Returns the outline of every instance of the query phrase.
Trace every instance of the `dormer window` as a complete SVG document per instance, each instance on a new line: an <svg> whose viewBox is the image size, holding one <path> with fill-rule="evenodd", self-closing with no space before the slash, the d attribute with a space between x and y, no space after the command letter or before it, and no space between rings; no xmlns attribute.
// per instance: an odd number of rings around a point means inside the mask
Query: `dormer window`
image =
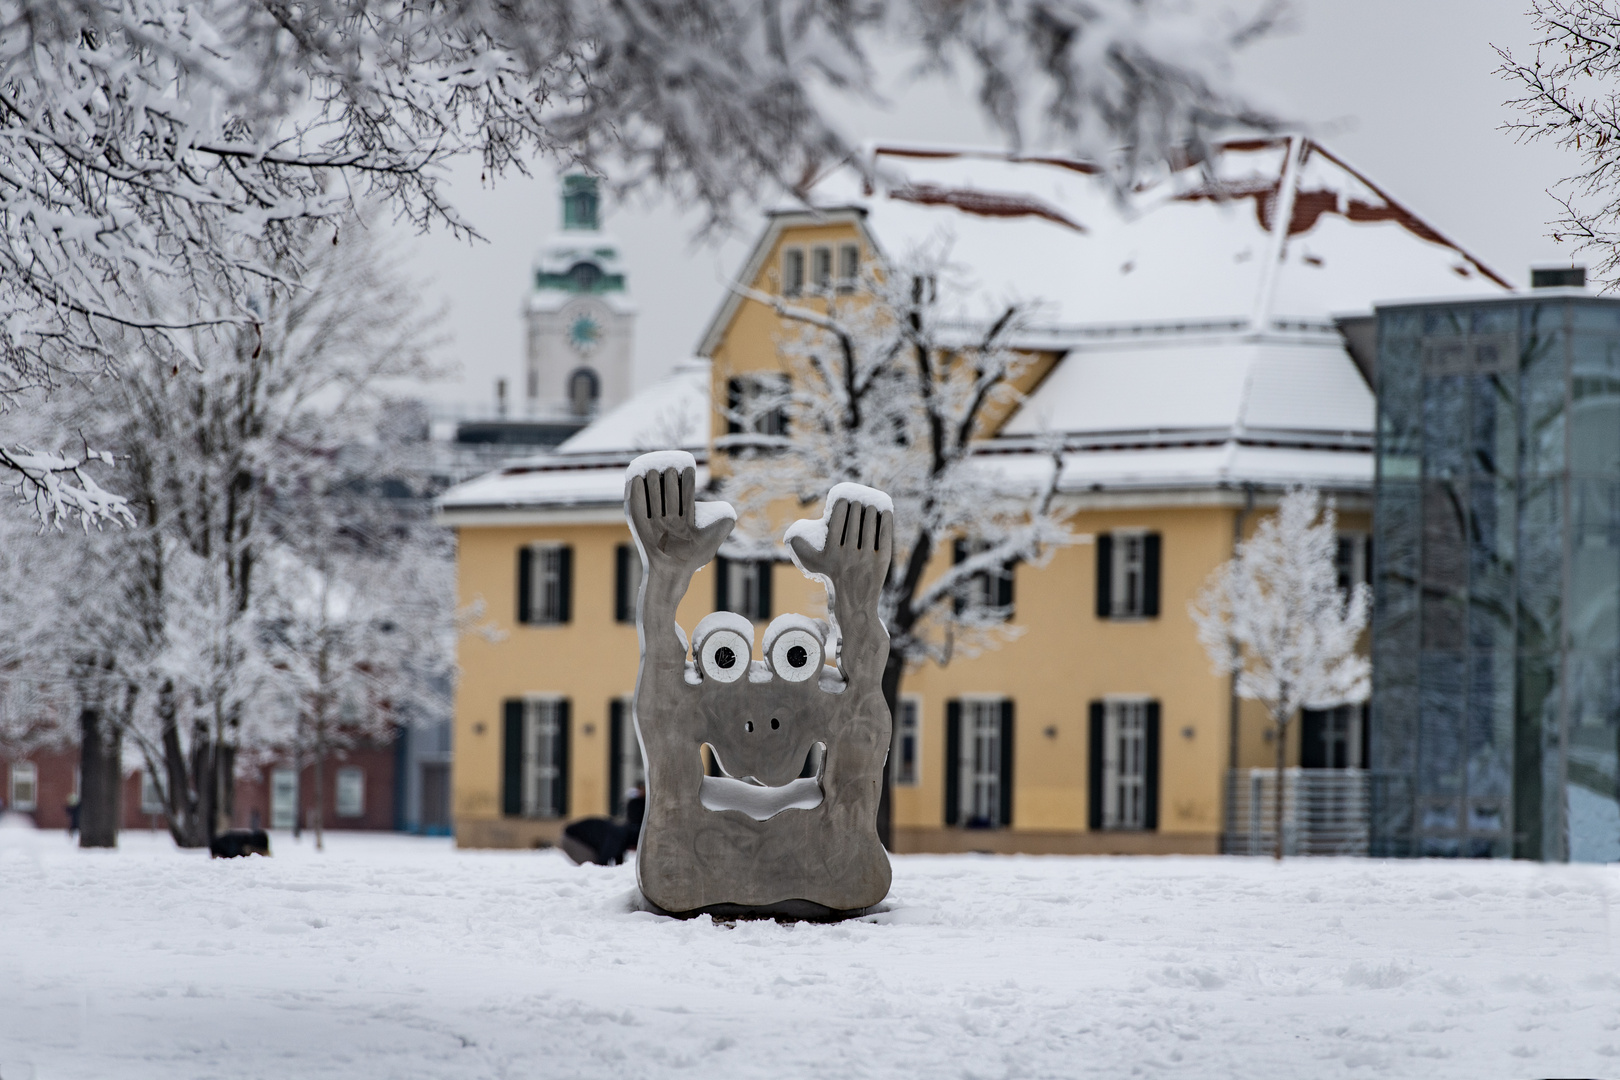
<svg viewBox="0 0 1620 1080"><path fill-rule="evenodd" d="M828 247L817 247L812 250L812 280L815 290L819 293L824 293L830 291L832 284L832 249Z"/></svg>
<svg viewBox="0 0 1620 1080"><path fill-rule="evenodd" d="M783 251L782 258L782 295L789 297L796 297L802 295L805 282L805 265L803 249L790 248Z"/></svg>
<svg viewBox="0 0 1620 1080"><path fill-rule="evenodd" d="M599 198L596 178L582 175L572 175L564 178L563 209L563 228L573 230L597 230L599 226Z"/></svg>

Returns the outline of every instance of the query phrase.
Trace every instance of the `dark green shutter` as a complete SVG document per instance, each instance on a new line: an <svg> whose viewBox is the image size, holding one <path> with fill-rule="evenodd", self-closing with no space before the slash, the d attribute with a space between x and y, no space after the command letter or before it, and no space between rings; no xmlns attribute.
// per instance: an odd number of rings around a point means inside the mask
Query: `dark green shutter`
<svg viewBox="0 0 1620 1080"><path fill-rule="evenodd" d="M517 550L517 623L528 624L532 619L531 601L532 597L532 550L525 545Z"/></svg>
<svg viewBox="0 0 1620 1080"><path fill-rule="evenodd" d="M954 540L952 544L953 558L953 565L959 565L968 558L968 545L964 539L959 538ZM967 606L966 592L967 588L966 583L959 583L953 602L954 613L959 615L963 613Z"/></svg>
<svg viewBox="0 0 1620 1080"><path fill-rule="evenodd" d="M557 817L565 817L569 814L570 775L570 740L571 714L570 701L565 699L556 703L557 734L556 745L558 776L558 782L555 788L556 799L553 811Z"/></svg>
<svg viewBox="0 0 1620 1080"><path fill-rule="evenodd" d="M1011 620L1013 613L1015 595L1014 590L1014 581L1017 561L1007 563L1002 569L998 581L996 600L996 605L1006 613L1006 618Z"/></svg>
<svg viewBox="0 0 1620 1080"><path fill-rule="evenodd" d="M562 625L571 622L573 571L572 546L562 546L556 550L558 581L558 609L556 613L556 621Z"/></svg>
<svg viewBox="0 0 1620 1080"><path fill-rule="evenodd" d="M1102 701L1092 701L1089 707L1088 742L1088 829L1097 830L1103 828L1105 739L1105 707Z"/></svg>
<svg viewBox="0 0 1620 1080"><path fill-rule="evenodd" d="M756 564L759 604L759 611L750 615L760 621L768 621L772 617L773 607L773 593L774 561L766 560Z"/></svg>
<svg viewBox="0 0 1620 1080"><path fill-rule="evenodd" d="M624 743L623 733L624 703L620 698L609 701L609 720L610 755L608 788L610 816L619 816L624 810L622 793L624 785L622 762Z"/></svg>
<svg viewBox="0 0 1620 1080"><path fill-rule="evenodd" d="M728 568L730 560L722 556L717 556L713 562L715 577L715 611L730 611L728 581L729 577Z"/></svg>
<svg viewBox="0 0 1620 1080"><path fill-rule="evenodd" d="M1161 534L1149 533L1144 538L1144 562L1143 613L1144 617L1157 617L1160 613Z"/></svg>
<svg viewBox="0 0 1620 1080"><path fill-rule="evenodd" d="M515 699L504 701L503 746L503 784L502 799L503 813L507 816L520 816L522 811L523 707L523 701Z"/></svg>
<svg viewBox="0 0 1620 1080"><path fill-rule="evenodd" d="M1143 827L1149 831L1155 831L1158 826L1158 817L1161 731L1161 711L1159 702L1153 701L1146 705L1146 725L1144 741L1144 805Z"/></svg>
<svg viewBox="0 0 1620 1080"><path fill-rule="evenodd" d="M1112 614L1111 588L1112 584L1112 536L1104 532L1096 538L1096 613L1098 618L1105 619L1110 618Z"/></svg>
<svg viewBox="0 0 1620 1080"><path fill-rule="evenodd" d="M1014 702L1010 699L1001 701L1000 716L1000 800L998 825L1008 828L1012 823L1014 768Z"/></svg>
<svg viewBox="0 0 1620 1080"><path fill-rule="evenodd" d="M631 560L636 554L632 545L620 544L615 547L615 583L614 618L616 622L624 623L633 622L636 598L630 595Z"/></svg>
<svg viewBox="0 0 1620 1080"><path fill-rule="evenodd" d="M945 786L945 823L949 826L960 825L960 805L961 733L961 703L955 699L946 703Z"/></svg>
<svg viewBox="0 0 1620 1080"><path fill-rule="evenodd" d="M741 378L734 377L727 380L727 399L728 405L727 428L728 434L738 434L744 430L743 425L738 418L744 397Z"/></svg>

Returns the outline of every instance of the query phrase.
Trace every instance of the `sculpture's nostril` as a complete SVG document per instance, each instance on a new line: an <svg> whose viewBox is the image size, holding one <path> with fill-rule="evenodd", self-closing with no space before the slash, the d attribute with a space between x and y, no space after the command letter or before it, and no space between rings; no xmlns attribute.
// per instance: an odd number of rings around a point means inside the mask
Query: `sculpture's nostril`
<svg viewBox="0 0 1620 1080"><path fill-rule="evenodd" d="M804 647L795 645L790 648L787 653L787 658L790 665L794 668L801 668L808 662L808 652Z"/></svg>
<svg viewBox="0 0 1620 1080"><path fill-rule="evenodd" d="M736 662L736 655L732 649L728 647L722 646L715 653L715 663L719 668L728 670L733 667Z"/></svg>
<svg viewBox="0 0 1620 1080"><path fill-rule="evenodd" d="M771 718L771 728L774 730L779 729L780 725L780 722L778 718Z"/></svg>

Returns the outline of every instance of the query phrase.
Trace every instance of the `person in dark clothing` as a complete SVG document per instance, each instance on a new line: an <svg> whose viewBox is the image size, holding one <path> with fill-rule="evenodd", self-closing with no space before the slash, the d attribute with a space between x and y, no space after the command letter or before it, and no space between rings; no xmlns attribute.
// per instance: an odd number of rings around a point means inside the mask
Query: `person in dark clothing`
<svg viewBox="0 0 1620 1080"><path fill-rule="evenodd" d="M77 835L79 830L80 810L80 797L75 793L69 797L66 806L68 821L67 832L70 837Z"/></svg>

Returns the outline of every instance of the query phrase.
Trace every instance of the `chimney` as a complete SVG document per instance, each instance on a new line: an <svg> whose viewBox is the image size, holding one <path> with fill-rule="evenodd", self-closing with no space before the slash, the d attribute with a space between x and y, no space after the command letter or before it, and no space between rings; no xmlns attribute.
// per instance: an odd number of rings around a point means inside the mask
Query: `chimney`
<svg viewBox="0 0 1620 1080"><path fill-rule="evenodd" d="M1531 267L1531 289L1558 288L1584 288L1586 283L1586 271L1584 266L1559 266L1555 267Z"/></svg>
<svg viewBox="0 0 1620 1080"><path fill-rule="evenodd" d="M496 395L497 415L501 418L505 418L507 414L507 382L505 378L498 378L496 382Z"/></svg>

